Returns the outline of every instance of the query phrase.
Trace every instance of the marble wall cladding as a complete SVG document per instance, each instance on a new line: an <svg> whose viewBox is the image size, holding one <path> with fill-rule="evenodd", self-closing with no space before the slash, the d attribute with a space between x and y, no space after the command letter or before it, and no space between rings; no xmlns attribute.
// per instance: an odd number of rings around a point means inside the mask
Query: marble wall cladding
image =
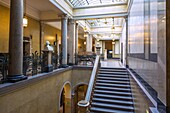
<svg viewBox="0 0 170 113"><path fill-rule="evenodd" d="M129 31L128 29L129 37L129 54L136 54L140 56L135 58L130 56L128 58L129 67L131 68L144 80L156 91L158 95L158 99L160 99L160 101L166 105L166 0L134 0L131 7L129 15ZM146 54L144 53L148 51L149 53L149 59L146 59ZM146 46L149 42L148 50L146 50Z"/></svg>
<svg viewBox="0 0 170 113"><path fill-rule="evenodd" d="M129 24L128 22L129 26L129 52L132 53L144 53L144 1L142 0L134 0L129 15Z"/></svg>
<svg viewBox="0 0 170 113"><path fill-rule="evenodd" d="M123 59L122 57L123 63L123 65L126 65L126 23L124 23L121 37L120 39L120 43L124 44L123 45L123 48L120 48L120 50L122 53L121 52ZM124 50L121 50L122 49Z"/></svg>
<svg viewBox="0 0 170 113"><path fill-rule="evenodd" d="M132 86L131 90L133 95L133 99L134 103L135 113L147 113L148 110L149 112L149 107L152 107L153 105L141 89L136 82L132 77L130 77L131 85Z"/></svg>
<svg viewBox="0 0 170 113"><path fill-rule="evenodd" d="M157 42L158 44L158 31L157 33L158 29L158 9L157 11L158 7L158 3L157 0L152 0L150 4L150 52L153 53L157 53L158 51L158 47L157 49L158 45Z"/></svg>
<svg viewBox="0 0 170 113"><path fill-rule="evenodd" d="M119 41L115 41L115 54L120 54L120 42Z"/></svg>

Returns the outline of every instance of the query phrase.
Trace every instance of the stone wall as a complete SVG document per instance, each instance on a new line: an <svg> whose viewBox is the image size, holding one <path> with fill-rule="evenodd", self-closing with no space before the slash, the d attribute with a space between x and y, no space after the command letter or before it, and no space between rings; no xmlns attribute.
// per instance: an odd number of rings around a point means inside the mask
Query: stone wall
<svg viewBox="0 0 170 113"><path fill-rule="evenodd" d="M58 113L59 111L59 106L60 96L65 84L69 82L72 88L79 84L84 83L88 84L89 78L90 77L92 68L85 69L83 68L75 68L69 67L71 68L56 70L50 73L46 73L35 76L32 77L27 80L16 83L8 84L4 84L5 86L0 87L0 113Z"/></svg>

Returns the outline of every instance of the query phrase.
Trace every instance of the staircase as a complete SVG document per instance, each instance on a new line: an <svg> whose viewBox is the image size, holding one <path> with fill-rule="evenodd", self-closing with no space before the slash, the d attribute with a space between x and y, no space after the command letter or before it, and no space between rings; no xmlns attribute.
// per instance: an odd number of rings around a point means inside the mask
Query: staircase
<svg viewBox="0 0 170 113"><path fill-rule="evenodd" d="M97 76L96 81L93 92L93 96L90 109L90 113L134 113L133 100L131 90L130 81L128 73L126 69L124 68L104 68L104 67L99 70L99 74Z"/></svg>

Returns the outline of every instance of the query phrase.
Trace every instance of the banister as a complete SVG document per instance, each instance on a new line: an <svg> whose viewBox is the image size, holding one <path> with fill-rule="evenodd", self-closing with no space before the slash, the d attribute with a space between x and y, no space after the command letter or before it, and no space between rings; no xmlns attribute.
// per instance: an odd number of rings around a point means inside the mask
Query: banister
<svg viewBox="0 0 170 113"><path fill-rule="evenodd" d="M86 94L85 100L82 100L78 102L78 106L81 107L88 107L90 103L90 100L93 87L96 75L97 75L98 68L100 67L100 57L98 54L96 57L94 66L92 71L91 76L88 87Z"/></svg>

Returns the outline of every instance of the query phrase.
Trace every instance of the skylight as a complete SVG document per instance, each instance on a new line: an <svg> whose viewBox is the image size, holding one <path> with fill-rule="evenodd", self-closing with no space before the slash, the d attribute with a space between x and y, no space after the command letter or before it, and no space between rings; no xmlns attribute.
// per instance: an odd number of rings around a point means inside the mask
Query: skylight
<svg viewBox="0 0 170 113"><path fill-rule="evenodd" d="M66 0L71 3L73 7L77 7L90 6L105 5L107 5L117 3L125 3L128 1L126 0Z"/></svg>
<svg viewBox="0 0 170 113"><path fill-rule="evenodd" d="M123 18L104 18L102 19L95 19L87 20L88 24L92 27L109 27L118 26L122 26Z"/></svg>

